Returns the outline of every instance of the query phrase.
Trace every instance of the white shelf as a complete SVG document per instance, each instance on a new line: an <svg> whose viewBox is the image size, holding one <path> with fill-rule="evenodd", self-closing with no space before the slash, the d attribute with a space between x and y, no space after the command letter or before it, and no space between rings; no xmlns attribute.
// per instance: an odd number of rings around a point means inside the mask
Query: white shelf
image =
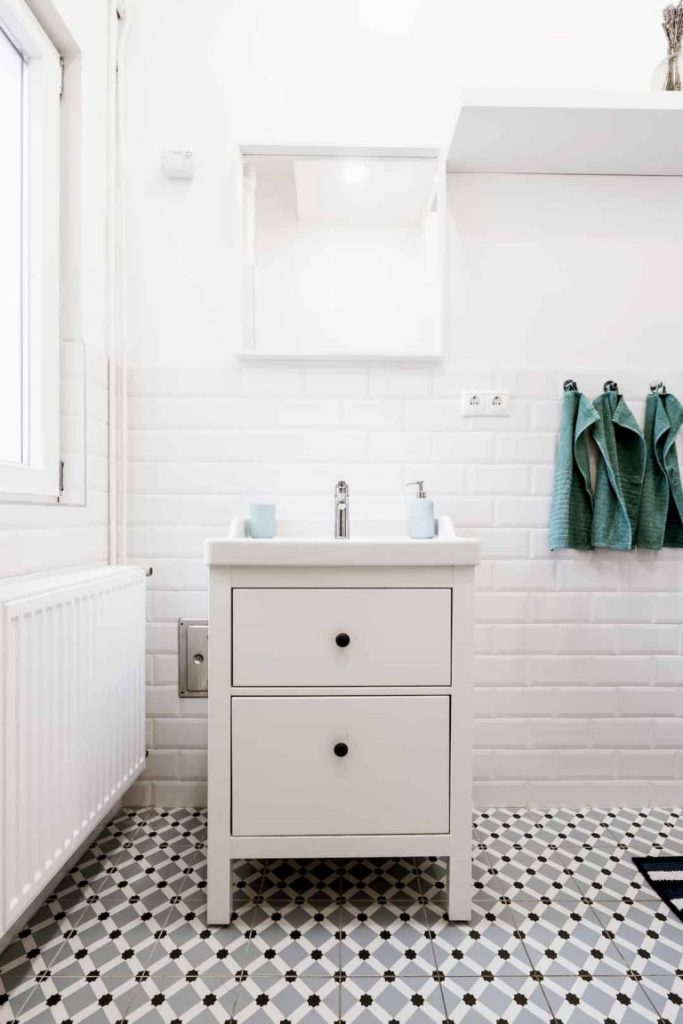
<svg viewBox="0 0 683 1024"><path fill-rule="evenodd" d="M458 117L447 157L447 172L657 175L683 175L683 94L658 92L596 92L589 90L519 90L482 89L463 91Z"/></svg>

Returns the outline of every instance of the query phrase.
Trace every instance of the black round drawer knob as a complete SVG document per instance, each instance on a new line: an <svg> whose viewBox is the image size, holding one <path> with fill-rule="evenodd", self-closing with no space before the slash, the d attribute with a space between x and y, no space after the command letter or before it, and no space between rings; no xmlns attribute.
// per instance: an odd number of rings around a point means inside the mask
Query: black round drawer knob
<svg viewBox="0 0 683 1024"><path fill-rule="evenodd" d="M341 758L345 757L348 753L349 749L346 743L341 742L334 744L334 751L335 755Z"/></svg>
<svg viewBox="0 0 683 1024"><path fill-rule="evenodd" d="M350 642L350 636L346 633L338 633L335 638L335 642L338 647L343 648L349 646Z"/></svg>

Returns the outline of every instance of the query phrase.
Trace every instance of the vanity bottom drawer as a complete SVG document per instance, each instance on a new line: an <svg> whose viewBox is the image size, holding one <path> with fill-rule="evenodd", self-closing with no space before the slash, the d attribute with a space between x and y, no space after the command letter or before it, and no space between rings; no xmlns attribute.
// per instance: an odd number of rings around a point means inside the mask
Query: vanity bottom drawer
<svg viewBox="0 0 683 1024"><path fill-rule="evenodd" d="M236 836L402 834L447 833L449 828L449 696L380 696L376 697L241 697L232 699L232 832Z"/></svg>

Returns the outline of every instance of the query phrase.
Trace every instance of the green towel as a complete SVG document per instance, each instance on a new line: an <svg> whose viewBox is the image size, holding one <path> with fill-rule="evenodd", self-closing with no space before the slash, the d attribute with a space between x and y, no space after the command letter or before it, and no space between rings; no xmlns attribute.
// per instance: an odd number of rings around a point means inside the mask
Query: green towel
<svg viewBox="0 0 683 1024"><path fill-rule="evenodd" d="M683 421L683 406L674 395L650 394L646 400L645 437L647 448L647 461L636 540L638 547L660 550L663 546L683 547L683 492L675 444L676 435Z"/></svg>
<svg viewBox="0 0 683 1024"><path fill-rule="evenodd" d="M615 391L606 391L592 403L599 415L593 430L593 437L598 451L592 531L592 542L595 547L628 550L634 547L646 461L646 445L641 430L622 396Z"/></svg>
<svg viewBox="0 0 683 1024"><path fill-rule="evenodd" d="M593 500L590 478L590 467L587 441L590 428L598 419L598 414L586 396L574 389L564 393L561 423L556 456L553 491L550 515L550 530L549 543L552 550L563 548L591 549L591 527Z"/></svg>

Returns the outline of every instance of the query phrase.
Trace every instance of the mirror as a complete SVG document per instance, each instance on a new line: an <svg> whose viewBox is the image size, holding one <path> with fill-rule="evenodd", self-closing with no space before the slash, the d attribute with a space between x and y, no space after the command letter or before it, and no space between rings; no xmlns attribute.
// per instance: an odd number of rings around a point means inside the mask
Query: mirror
<svg viewBox="0 0 683 1024"><path fill-rule="evenodd" d="M245 354L258 358L438 358L441 344L444 266L444 169L435 152L399 153L356 151L251 151L243 151L244 307Z"/></svg>

